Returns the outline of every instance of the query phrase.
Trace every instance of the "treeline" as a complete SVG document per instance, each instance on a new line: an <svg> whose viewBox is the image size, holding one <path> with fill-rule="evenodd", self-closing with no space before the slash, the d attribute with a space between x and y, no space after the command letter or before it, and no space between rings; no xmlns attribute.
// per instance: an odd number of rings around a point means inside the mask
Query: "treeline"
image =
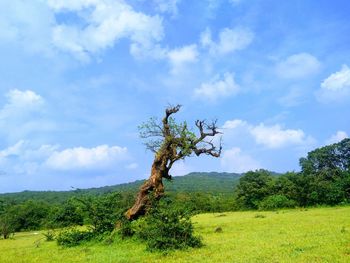
<svg viewBox="0 0 350 263"><path fill-rule="evenodd" d="M345 139L340 142L320 148L308 153L307 157L300 159L301 172L289 172L278 177L272 176L270 172L263 170L247 173L241 178L234 192L235 196L235 202L238 209L271 209L300 206L299 207L322 205L334 205L350 203L350 139Z"/></svg>
<svg viewBox="0 0 350 263"><path fill-rule="evenodd" d="M120 216L131 206L134 200L134 194L126 192L113 192L100 195L83 194L72 197L61 203L56 203L52 204L46 201L34 200L27 200L19 203L0 200L0 234L6 238L14 232L43 229L52 229L80 225L89 225L95 228L99 228L99 224L106 224L112 227ZM232 195L223 194L211 195L203 193L174 193L167 196L172 200L173 207L187 211L191 214L203 212L216 212L232 210L234 201Z"/></svg>

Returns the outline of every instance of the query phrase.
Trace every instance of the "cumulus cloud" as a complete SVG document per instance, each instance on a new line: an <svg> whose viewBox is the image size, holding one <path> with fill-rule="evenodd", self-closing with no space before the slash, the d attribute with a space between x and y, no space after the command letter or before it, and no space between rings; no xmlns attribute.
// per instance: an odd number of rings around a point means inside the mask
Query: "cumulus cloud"
<svg viewBox="0 0 350 263"><path fill-rule="evenodd" d="M340 71L336 72L332 74L324 80L321 84L321 88L318 92L318 97L320 100L327 101L341 100L348 97L350 94L350 69L347 65L343 65Z"/></svg>
<svg viewBox="0 0 350 263"><path fill-rule="evenodd" d="M90 148L82 147L78 147L62 149L59 145L52 145L48 144L39 146L39 147L26 140L20 140L15 144L0 151L0 163L3 168L9 174L42 174L56 172L82 171L86 172L87 170L98 171L116 170L119 164L130 160L130 156L126 147L102 145ZM132 163L127 165L127 169L133 169L137 168L137 163Z"/></svg>
<svg viewBox="0 0 350 263"><path fill-rule="evenodd" d="M17 89L12 89L6 93L7 102L4 106L0 111L0 119L9 117L13 117L16 115L20 115L34 111L39 110L41 106L43 106L44 101L42 97L33 91L29 90L22 91Z"/></svg>
<svg viewBox="0 0 350 263"><path fill-rule="evenodd" d="M348 134L344 131L338 131L328 139L326 140L326 144L332 144L337 143L346 138L349 138Z"/></svg>
<svg viewBox="0 0 350 263"><path fill-rule="evenodd" d="M294 79L303 78L314 74L318 72L321 66L321 64L318 59L310 54L306 53L298 53L288 57L284 60L279 62L276 67L276 71L278 75L282 78L290 79Z"/></svg>
<svg viewBox="0 0 350 263"><path fill-rule="evenodd" d="M240 148L236 147L231 148L231 149L223 151L223 153L221 159L221 165L226 171L231 172L243 173L248 171L251 170L255 170L261 168L261 166L259 162L255 160L250 156L246 154L243 153Z"/></svg>
<svg viewBox="0 0 350 263"><path fill-rule="evenodd" d="M225 129L235 129L239 127L246 126L249 124L245 121L239 119L235 119L233 120L229 120L225 122L222 128Z"/></svg>
<svg viewBox="0 0 350 263"><path fill-rule="evenodd" d="M277 124L272 126L267 126L261 123L257 126L251 127L250 132L253 136L257 144L261 144L269 148L278 148L283 147L288 145L299 144L303 144L306 138L306 137L303 131L299 129L295 130L291 129L282 129L280 125Z"/></svg>
<svg viewBox="0 0 350 263"><path fill-rule="evenodd" d="M61 151L54 151L51 155L47 160L45 164L49 167L56 170L65 170L88 169L102 169L109 168L116 163L123 160L127 159L127 148L123 147L115 146L102 145L92 148L87 148L81 147L71 148L65 149Z"/></svg>
<svg viewBox="0 0 350 263"><path fill-rule="evenodd" d="M293 145L303 145L311 143L312 138L305 135L305 133L300 129L283 129L280 124L270 125L265 125L263 122L258 125L253 125L247 122L242 120L237 119L235 120L231 120L224 122L223 129L230 130L241 129L253 137L255 143L262 145L268 148L275 149Z"/></svg>
<svg viewBox="0 0 350 263"><path fill-rule="evenodd" d="M45 110L46 104L44 99L38 94L30 90L22 90L14 89L9 91L5 94L6 102L0 110L0 134L4 140L9 139L13 142L23 138L28 134L39 131L50 130L54 127L54 125L51 120L45 119Z"/></svg>
<svg viewBox="0 0 350 263"><path fill-rule="evenodd" d="M31 1L15 1L0 3L0 8L3 12L0 18L0 40L8 42L15 42L27 49L42 53L52 53L58 50L70 53L75 57L83 61L87 61L94 55L98 55L104 50L114 46L120 39L128 39L130 42L130 52L134 55L139 55L144 51L147 53L156 48L157 44L163 37L163 31L162 18L157 15L149 15L135 10L132 6L121 0L73 0L69 1L65 0ZM158 6L164 11L176 7L176 2L172 3L165 1L161 1ZM61 22L56 17L69 14L74 18L65 22Z"/></svg>
<svg viewBox="0 0 350 263"><path fill-rule="evenodd" d="M240 27L237 27L232 29L228 28L224 28L219 32L218 39L216 42L212 39L212 35L211 30L207 28L201 35L200 40L201 44L204 48L208 48L210 54L215 55L223 55L246 48L252 41L255 35L248 29Z"/></svg>
<svg viewBox="0 0 350 263"><path fill-rule="evenodd" d="M126 38L131 41L131 48L134 53L142 49L149 49L163 37L162 19L158 16L149 16L143 13L135 11L131 6L122 1L97 0L81 1L61 1L51 0L48 4L58 13L68 10L77 14L84 22L84 26L78 24L58 24L53 29L53 44L60 49L70 52L82 60L87 60L91 54L95 54L107 48L112 47L119 39Z"/></svg>
<svg viewBox="0 0 350 263"><path fill-rule="evenodd" d="M222 78L218 75L213 78L210 82L206 83L202 83L200 87L195 89L194 92L195 97L211 101L215 101L219 99L219 98L223 98L234 95L238 93L240 88L238 84L235 82L233 73L232 73L227 72L223 74Z"/></svg>
<svg viewBox="0 0 350 263"><path fill-rule="evenodd" d="M184 46L180 48L173 49L167 52L167 56L172 67L171 72L175 74L181 71L182 67L189 63L193 63L193 62L197 61L198 53L197 47L195 44L191 44L193 45Z"/></svg>

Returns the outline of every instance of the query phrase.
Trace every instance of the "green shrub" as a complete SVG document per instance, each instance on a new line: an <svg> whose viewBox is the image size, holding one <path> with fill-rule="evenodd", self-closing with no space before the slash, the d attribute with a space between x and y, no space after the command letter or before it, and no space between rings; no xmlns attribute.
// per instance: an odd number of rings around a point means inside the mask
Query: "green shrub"
<svg viewBox="0 0 350 263"><path fill-rule="evenodd" d="M55 238L55 232L52 230L48 230L44 233L43 234L45 237L46 241L53 241Z"/></svg>
<svg viewBox="0 0 350 263"><path fill-rule="evenodd" d="M272 195L265 198L259 204L259 209L262 210L273 210L283 208L289 208L294 207L296 206L296 202L293 200L288 199L286 196L282 195Z"/></svg>
<svg viewBox="0 0 350 263"><path fill-rule="evenodd" d="M167 201L161 202L151 209L139 227L138 234L139 237L146 242L148 251L159 250L163 251L177 249L183 249L189 247L200 247L202 244L200 237L193 236L193 226L190 220L189 214L182 210L175 209L170 207Z"/></svg>
<svg viewBox="0 0 350 263"><path fill-rule="evenodd" d="M125 238L130 237L134 235L135 231L133 227L132 222L131 222L125 217L124 213L121 213L118 220L117 224L116 228L117 227L119 235L124 239Z"/></svg>
<svg viewBox="0 0 350 263"><path fill-rule="evenodd" d="M95 237L94 233L90 231L83 231L76 229L72 229L64 230L64 231L60 233L57 237L57 244L61 246L72 247L70 246L75 246L79 245L84 242L89 241Z"/></svg>

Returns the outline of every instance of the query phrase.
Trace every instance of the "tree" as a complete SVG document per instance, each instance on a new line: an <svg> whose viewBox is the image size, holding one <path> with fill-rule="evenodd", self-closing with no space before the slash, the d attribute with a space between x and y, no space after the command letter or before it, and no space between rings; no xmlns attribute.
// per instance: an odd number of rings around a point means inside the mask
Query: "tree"
<svg viewBox="0 0 350 263"><path fill-rule="evenodd" d="M314 150L308 153L307 158L302 158L299 160L303 173L310 174L317 173L321 171L333 170L348 171L350 170L350 138L345 138L341 142L325 146Z"/></svg>
<svg viewBox="0 0 350 263"><path fill-rule="evenodd" d="M129 220L133 220L145 213L150 203L150 193L155 200L159 200L164 194L163 178L171 179L169 172L174 163L189 156L194 155L198 156L203 154L215 157L219 157L222 149L221 142L217 147L213 142L214 136L220 133L217 126L216 121L208 123L204 120L197 120L195 124L199 132L197 135L189 129L186 122L176 123L172 115L178 112L182 106L178 105L174 107L168 107L165 111L165 115L160 123L155 118L151 118L148 122L143 124L139 127L141 138L147 139L145 144L148 149L155 153L154 161L152 165L150 177L140 188L133 206L126 212L126 216Z"/></svg>
<svg viewBox="0 0 350 263"><path fill-rule="evenodd" d="M3 236L4 239L11 237L9 236L15 232L15 225L14 220L12 215L8 213L2 213L4 214L0 215L0 236Z"/></svg>
<svg viewBox="0 0 350 263"><path fill-rule="evenodd" d="M235 191L236 200L238 204L241 208L256 209L261 201L270 194L273 186L273 178L269 171L264 170L260 170L247 172L244 176L240 178L239 183L236 188Z"/></svg>

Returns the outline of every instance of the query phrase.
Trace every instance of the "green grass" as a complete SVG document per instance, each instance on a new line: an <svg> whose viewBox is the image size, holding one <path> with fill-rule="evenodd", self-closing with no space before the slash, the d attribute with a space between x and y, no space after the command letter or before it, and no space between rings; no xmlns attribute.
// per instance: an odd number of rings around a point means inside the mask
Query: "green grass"
<svg viewBox="0 0 350 263"><path fill-rule="evenodd" d="M193 219L197 233L202 235L205 246L201 248L172 252L166 254L146 252L144 244L134 240L116 242L110 245L94 243L72 248L62 248L57 246L55 242L45 242L42 234L33 232L17 233L13 239L7 240L0 240L0 262L109 262L333 262L350 262L350 207L336 207L332 208L317 208L305 210L287 210L276 212L239 212L196 215ZM215 232L216 227L221 227L223 232Z"/></svg>

